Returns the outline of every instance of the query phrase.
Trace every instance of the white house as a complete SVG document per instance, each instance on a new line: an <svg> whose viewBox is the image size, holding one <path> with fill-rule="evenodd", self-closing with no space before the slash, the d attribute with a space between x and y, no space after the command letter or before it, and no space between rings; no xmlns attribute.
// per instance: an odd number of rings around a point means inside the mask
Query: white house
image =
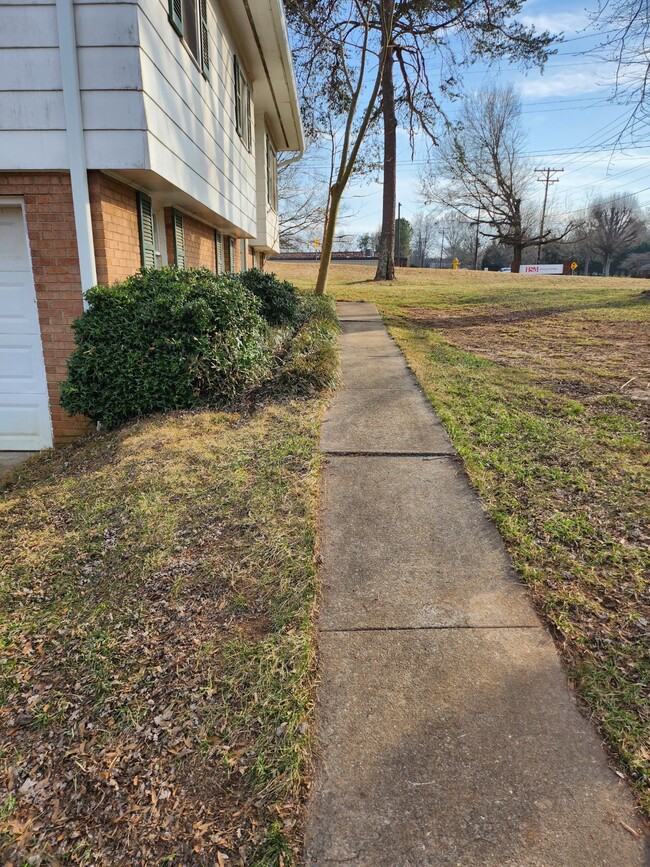
<svg viewBox="0 0 650 867"><path fill-rule="evenodd" d="M281 0L0 0L0 449L37 449L68 440L84 430L85 420L68 418L57 402L73 340L70 324L83 310L83 293L92 285L120 280L146 265L205 266L217 271L263 266L265 255L278 250L277 153L303 151L303 133Z"/></svg>

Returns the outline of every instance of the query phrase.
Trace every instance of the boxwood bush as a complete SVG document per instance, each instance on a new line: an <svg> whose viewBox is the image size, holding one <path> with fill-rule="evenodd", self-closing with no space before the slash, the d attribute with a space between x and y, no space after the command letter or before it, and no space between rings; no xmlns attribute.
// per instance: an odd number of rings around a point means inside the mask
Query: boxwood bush
<svg viewBox="0 0 650 867"><path fill-rule="evenodd" d="M80 413L111 428L131 418L158 411L193 407L204 401L227 401L236 397L268 375L271 358L266 324L261 315L262 303L246 289L237 275L226 274L218 277L206 269L179 270L173 266L141 272L112 287L98 286L88 292L88 310L73 324L77 346L69 361L67 381L63 384L61 404L71 414Z"/></svg>
<svg viewBox="0 0 650 867"><path fill-rule="evenodd" d="M273 327L285 326L294 323L298 312L298 294L294 286L287 281L279 280L275 274L252 268L240 274L240 278L247 289L257 296L261 302L261 313Z"/></svg>

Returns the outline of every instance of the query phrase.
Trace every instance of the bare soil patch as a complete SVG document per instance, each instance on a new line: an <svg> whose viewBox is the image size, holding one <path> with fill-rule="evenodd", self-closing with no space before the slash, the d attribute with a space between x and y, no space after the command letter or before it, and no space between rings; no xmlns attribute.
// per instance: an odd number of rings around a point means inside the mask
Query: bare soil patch
<svg viewBox="0 0 650 867"><path fill-rule="evenodd" d="M616 394L638 402L641 415L650 412L650 339L646 322L590 318L579 318L574 311L544 307L520 309L492 306L477 308L464 308L458 312L442 311L413 307L404 309L403 315L412 325L436 329L460 348L477 353L498 363L531 369L548 377L545 384L558 392L584 399L591 395Z"/></svg>

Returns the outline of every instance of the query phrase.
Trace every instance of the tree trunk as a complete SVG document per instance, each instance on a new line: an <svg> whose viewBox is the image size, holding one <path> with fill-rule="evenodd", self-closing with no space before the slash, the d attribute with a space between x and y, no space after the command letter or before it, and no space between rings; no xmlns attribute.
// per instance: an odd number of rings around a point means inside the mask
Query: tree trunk
<svg viewBox="0 0 650 867"><path fill-rule="evenodd" d="M519 273L521 266L522 257L523 249L520 245L513 245L513 260L512 264L511 269L513 273Z"/></svg>
<svg viewBox="0 0 650 867"><path fill-rule="evenodd" d="M395 280L395 222L396 200L396 134L397 122L395 112L395 101L393 71L393 50L389 46L386 51L386 58L382 78L382 107L384 130L383 195L382 226L377 269L374 280ZM385 29L383 34L384 44L392 35Z"/></svg>
<svg viewBox="0 0 650 867"><path fill-rule="evenodd" d="M315 294L324 295L326 289L328 273L331 259L337 219L342 193L337 184L335 184L331 187L330 194L330 200L321 250L320 262L315 289Z"/></svg>
<svg viewBox="0 0 650 867"><path fill-rule="evenodd" d="M607 256L605 259L604 263L603 274L606 278L610 276L611 262L611 257Z"/></svg>

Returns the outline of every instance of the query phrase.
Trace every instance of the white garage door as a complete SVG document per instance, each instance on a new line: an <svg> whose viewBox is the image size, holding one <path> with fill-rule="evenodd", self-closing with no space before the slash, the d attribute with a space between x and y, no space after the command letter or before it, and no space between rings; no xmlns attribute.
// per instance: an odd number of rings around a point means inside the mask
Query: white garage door
<svg viewBox="0 0 650 867"><path fill-rule="evenodd" d="M6 205L0 199L0 450L38 450L52 445L52 433L42 348L33 277L22 208L17 205Z"/></svg>

